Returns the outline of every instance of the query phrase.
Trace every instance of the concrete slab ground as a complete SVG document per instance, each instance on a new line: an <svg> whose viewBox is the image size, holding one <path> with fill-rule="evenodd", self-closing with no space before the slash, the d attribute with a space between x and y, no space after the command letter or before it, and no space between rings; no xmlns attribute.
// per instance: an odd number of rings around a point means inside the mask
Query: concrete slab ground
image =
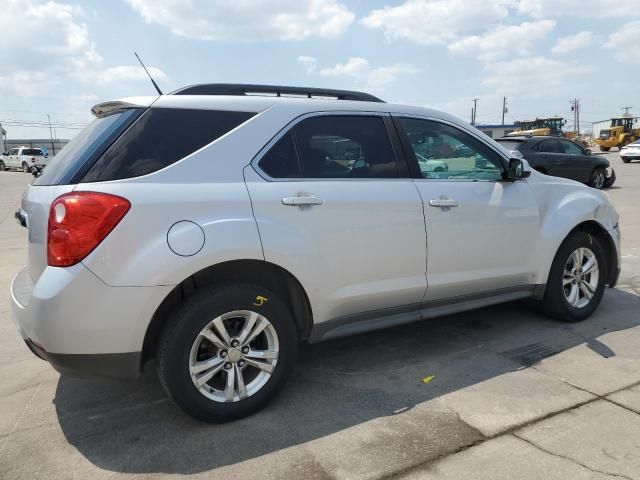
<svg viewBox="0 0 640 480"><path fill-rule="evenodd" d="M62 377L27 350L12 324L7 289L12 277L26 261L26 231L11 218L30 175L0 171L0 479L174 478L185 476L207 479L287 478L324 479L424 478L429 479L640 479L640 204L640 163L623 164L615 151L607 155L616 170L618 181L608 193L620 213L623 236L623 262L619 287L607 291L600 309L588 320L578 324L562 324L547 318L523 301L319 344L302 346L297 369L281 396L259 415L226 425L205 425L186 416L167 399L149 365L140 383ZM426 385L422 378L433 377Z"/></svg>

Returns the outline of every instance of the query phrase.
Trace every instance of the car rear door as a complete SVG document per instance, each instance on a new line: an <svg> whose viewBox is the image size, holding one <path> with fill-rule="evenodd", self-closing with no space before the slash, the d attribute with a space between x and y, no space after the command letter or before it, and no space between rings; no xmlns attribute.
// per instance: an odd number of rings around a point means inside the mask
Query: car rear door
<svg viewBox="0 0 640 480"><path fill-rule="evenodd" d="M532 288L532 280L535 269L531 259L539 234L539 213L535 199L526 181L503 181L501 175L507 165L498 152L472 133L452 124L435 119L411 117L395 118L415 179L415 183L422 197L427 233L427 277L428 285L425 301L430 301L505 290L529 294ZM445 162L448 166L447 172L433 172L425 168L420 158L414 152L420 152L425 159Z"/></svg>
<svg viewBox="0 0 640 480"><path fill-rule="evenodd" d="M593 163L582 147L572 141L563 139L559 139L565 153L564 171L566 178L570 178L583 183L588 182L591 176L593 168Z"/></svg>
<svg viewBox="0 0 640 480"><path fill-rule="evenodd" d="M542 167L547 171L545 172L549 175L567 178L571 178L572 172L569 159L565 154L564 147L559 139L555 138L544 139L540 144L540 152L542 160Z"/></svg>
<svg viewBox="0 0 640 480"><path fill-rule="evenodd" d="M357 114L319 113L302 117L268 144L245 170L245 176L260 234L266 260L286 268L302 283L309 297L315 323L398 306L413 306L417 311L426 289L426 258L425 229L421 199L409 175L405 160L399 161L397 135L388 115L376 113Z"/></svg>

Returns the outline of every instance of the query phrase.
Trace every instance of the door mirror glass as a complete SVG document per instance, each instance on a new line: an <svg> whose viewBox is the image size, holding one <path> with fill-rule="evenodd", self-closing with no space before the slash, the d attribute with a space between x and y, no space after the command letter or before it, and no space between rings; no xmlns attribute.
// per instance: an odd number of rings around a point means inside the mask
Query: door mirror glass
<svg viewBox="0 0 640 480"><path fill-rule="evenodd" d="M524 170L524 165L522 159L516 158L511 158L509 161L509 165L508 178L511 180L516 180L526 178L530 175L530 172Z"/></svg>
<svg viewBox="0 0 640 480"><path fill-rule="evenodd" d="M586 149L585 153L587 154L585 155L591 155L592 153L591 149Z"/></svg>

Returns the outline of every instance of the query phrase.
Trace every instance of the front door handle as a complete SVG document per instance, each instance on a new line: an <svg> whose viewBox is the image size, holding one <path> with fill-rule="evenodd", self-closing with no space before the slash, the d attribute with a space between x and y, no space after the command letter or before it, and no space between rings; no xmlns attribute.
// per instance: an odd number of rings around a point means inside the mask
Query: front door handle
<svg viewBox="0 0 640 480"><path fill-rule="evenodd" d="M292 197L284 197L282 200L282 204L288 206L297 206L299 207L304 206L323 205L323 200L317 197L313 196L296 196Z"/></svg>
<svg viewBox="0 0 640 480"><path fill-rule="evenodd" d="M460 203L456 200L451 199L447 198L440 198L438 199L433 199L429 201L429 205L434 207L449 208L454 207L458 207Z"/></svg>

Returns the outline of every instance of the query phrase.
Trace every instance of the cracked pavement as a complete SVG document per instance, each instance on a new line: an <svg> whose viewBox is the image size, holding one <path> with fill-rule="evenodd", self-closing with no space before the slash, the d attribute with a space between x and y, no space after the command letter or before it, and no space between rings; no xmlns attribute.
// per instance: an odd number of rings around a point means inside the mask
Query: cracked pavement
<svg viewBox="0 0 640 480"><path fill-rule="evenodd" d="M282 394L263 413L226 425L205 425L185 416L166 398L155 377L153 365L148 366L140 383L62 377L28 350L13 327L8 296L9 281L26 261L26 232L11 218L30 176L19 173L0 172L0 304L0 479L54 478L76 479L175 477L186 475L209 479L284 478L326 479L333 478L481 479L640 479L640 196L640 163L622 164L616 151L607 155L616 171L617 183L608 193L620 213L623 238L622 274L617 288L607 290L601 307L588 321L565 325L544 317L527 302L512 303L301 348L298 368Z"/></svg>

